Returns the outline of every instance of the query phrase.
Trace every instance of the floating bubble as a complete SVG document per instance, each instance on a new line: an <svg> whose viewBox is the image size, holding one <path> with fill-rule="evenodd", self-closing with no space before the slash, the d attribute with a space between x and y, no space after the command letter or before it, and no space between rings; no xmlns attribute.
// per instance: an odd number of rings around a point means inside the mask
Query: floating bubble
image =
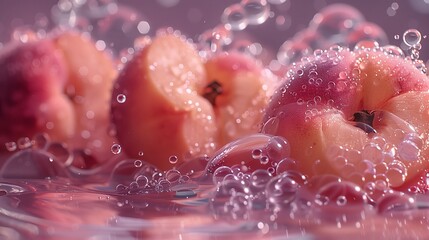
<svg viewBox="0 0 429 240"><path fill-rule="evenodd" d="M117 102L120 103L125 103L126 101L126 95L122 94L118 94L116 98Z"/></svg>
<svg viewBox="0 0 429 240"><path fill-rule="evenodd" d="M231 168L226 166L221 166L214 171L213 176L213 182L215 185L223 181L226 175L227 176L229 174L233 174L233 172Z"/></svg>
<svg viewBox="0 0 429 240"><path fill-rule="evenodd" d="M411 197L401 192L391 191L389 191L377 201L377 212L384 215L387 214L393 214L396 212L400 213L400 211L407 211L417 209L417 206L414 199Z"/></svg>
<svg viewBox="0 0 429 240"><path fill-rule="evenodd" d="M111 152L116 155L121 153L122 149L120 145L118 144L113 144L111 147Z"/></svg>
<svg viewBox="0 0 429 240"><path fill-rule="evenodd" d="M272 204L278 208L282 209L289 206L289 205L296 197L296 193L299 187L300 187L298 183L289 177L285 174L281 174L273 178L267 183L265 191L267 199Z"/></svg>
<svg viewBox="0 0 429 240"><path fill-rule="evenodd" d="M255 170L251 175L251 183L252 187L256 189L257 191L262 189L265 188L266 185L269 180L271 180L272 176L273 175L266 170L260 169L257 170Z"/></svg>
<svg viewBox="0 0 429 240"><path fill-rule="evenodd" d="M269 3L275 5L279 5L284 3L288 1L289 0L267 0L268 2Z"/></svg>
<svg viewBox="0 0 429 240"><path fill-rule="evenodd" d="M72 164L73 160L72 154L71 154L69 150L64 143L58 142L52 142L50 143L49 143L46 149L46 151L52 155L57 161L63 164L65 165L63 166L68 166Z"/></svg>
<svg viewBox="0 0 429 240"><path fill-rule="evenodd" d="M414 29L410 29L405 32L404 31L403 37L403 41L407 46L412 47L413 47L420 43L421 39L421 34L418 30Z"/></svg>
<svg viewBox="0 0 429 240"><path fill-rule="evenodd" d="M344 34L351 32L354 28L365 21L364 17L358 10L351 6L344 4L333 4L324 8L318 13L314 17L310 23L310 28L318 32L326 39L331 39L335 42L341 42Z"/></svg>
<svg viewBox="0 0 429 240"><path fill-rule="evenodd" d="M173 155L169 157L169 163L174 164L176 164L178 161L178 157L175 155Z"/></svg>
<svg viewBox="0 0 429 240"><path fill-rule="evenodd" d="M6 150L12 152L18 149L16 142L12 142L14 141L10 142L6 142L5 144Z"/></svg>
<svg viewBox="0 0 429 240"><path fill-rule="evenodd" d="M265 22L269 16L270 10L270 8L266 0L242 0L241 3L245 16L249 25L257 25L261 24Z"/></svg>
<svg viewBox="0 0 429 240"><path fill-rule="evenodd" d="M0 171L0 177L4 178L23 179L46 179L58 177L68 177L69 175L65 168L55 159L49 154L41 150L26 149L20 151L9 157L3 165Z"/></svg>
<svg viewBox="0 0 429 240"><path fill-rule="evenodd" d="M241 4L233 4L225 9L221 17L221 21L225 24L225 28L231 30L236 31L238 31L242 30L246 28L248 24L245 12Z"/></svg>

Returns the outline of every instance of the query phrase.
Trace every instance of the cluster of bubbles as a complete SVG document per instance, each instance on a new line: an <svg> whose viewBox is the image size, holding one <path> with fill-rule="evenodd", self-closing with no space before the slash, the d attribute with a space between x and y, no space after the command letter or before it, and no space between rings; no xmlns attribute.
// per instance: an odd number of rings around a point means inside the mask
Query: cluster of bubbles
<svg viewBox="0 0 429 240"><path fill-rule="evenodd" d="M384 31L380 27L373 23L367 22L361 13L356 9L348 5L342 4L332 4L318 12L314 17L307 28L297 33L293 38L286 41L282 44L277 54L277 59L280 64L287 66L298 61L303 57L310 55L317 49L326 49L330 46L337 45L344 47L354 48L359 42L366 41L372 41L382 45L387 44L388 40L387 36Z"/></svg>
<svg viewBox="0 0 429 240"><path fill-rule="evenodd" d="M254 56L260 55L262 51L262 46L258 43L252 42L248 40L238 39L233 39L234 32L238 32L244 30L250 25L261 25L269 18L274 16L274 12L271 11L270 5L280 5L285 4L288 0L241 0L240 2L231 5L225 8L221 17L221 24L210 29L201 34L198 39L198 44L201 51L200 54L205 56L209 54L224 50L232 49L244 52Z"/></svg>
<svg viewBox="0 0 429 240"><path fill-rule="evenodd" d="M402 37L403 43L403 48L408 51L408 55L406 58L412 61L415 66L424 73L427 73L427 68L422 60L419 59L419 54L422 47L421 43L422 37L421 33L416 29L407 29L409 30L405 31Z"/></svg>
<svg viewBox="0 0 429 240"><path fill-rule="evenodd" d="M268 225L272 225L281 221L290 221L290 224L317 224L321 222L333 222L340 225L364 221L367 214L375 214L388 215L395 211L416 209L417 205L412 197L403 193L385 189L379 190L378 195L368 194L367 189L363 189L353 182L331 175L319 175L309 179L304 175L294 169L294 164L288 163L278 163L283 165L282 169L277 168L274 173L264 169L259 169L250 173L241 171L240 168L223 166L216 169L212 176L212 181L216 188L209 200L209 206L213 215L217 219L248 220L258 217L259 221L262 212Z"/></svg>
<svg viewBox="0 0 429 240"><path fill-rule="evenodd" d="M411 164L419 163L421 160L420 154L423 143L421 138L415 133L402 133L403 137L398 144L390 144L387 140L380 136L375 137L361 149L357 150L353 149L348 149L342 146L332 146L330 151L331 155L330 159L333 165L339 167L341 175L344 179L352 181L364 187L368 194L378 194L377 191L385 191L393 187L398 187L402 185L408 175L407 170ZM427 191L427 182L422 177L422 181L418 182L416 186L410 186L408 191L413 194L418 192L423 193Z"/></svg>
<svg viewBox="0 0 429 240"><path fill-rule="evenodd" d="M174 192L176 197L183 198L193 197L196 196L195 188L196 190L198 188L198 184L192 180L189 174L183 174L180 170L173 168L167 171L161 171L144 161L137 159L132 159L128 160L123 160L116 165L113 170L109 181L110 185L114 187L116 193L123 194L139 194L162 193ZM174 162L175 157L171 157L170 161Z"/></svg>
<svg viewBox="0 0 429 240"><path fill-rule="evenodd" d="M119 3L114 0L60 0L52 9L52 18L54 22L59 28L68 29L76 29L84 33L90 34L94 39L98 39L95 44L99 50L120 50L132 44L134 40L149 33L151 29L149 22L136 10Z"/></svg>
<svg viewBox="0 0 429 240"><path fill-rule="evenodd" d="M6 148L12 155L5 161L0 170L0 176L4 178L40 179L43 179L59 177L68 177L69 175L65 168L71 165L74 161L78 162L80 157L77 151L73 154L70 151L63 143L59 142L51 141L47 134L36 134L33 138L23 137L14 142L7 142L5 145Z"/></svg>

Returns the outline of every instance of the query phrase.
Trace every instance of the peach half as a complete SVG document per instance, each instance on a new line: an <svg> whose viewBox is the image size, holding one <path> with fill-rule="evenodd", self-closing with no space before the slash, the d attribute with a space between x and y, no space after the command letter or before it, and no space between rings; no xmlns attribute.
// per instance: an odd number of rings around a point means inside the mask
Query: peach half
<svg viewBox="0 0 429 240"><path fill-rule="evenodd" d="M76 32L63 32L53 34L46 38L25 43L12 42L3 49L0 54L0 144L5 147L6 143L16 141L24 136L30 138L39 133L47 133L52 141L63 142L74 152L85 152L84 156L91 156L98 163L112 157L110 149L114 141L113 137L109 135L110 117L109 112L111 90L117 71L112 60L107 54L96 49L95 44L89 39Z"/></svg>
<svg viewBox="0 0 429 240"><path fill-rule="evenodd" d="M232 140L244 135L257 132L259 124L262 118L262 112L268 101L269 89L265 82L266 78L263 69L254 58L238 53L223 53L216 55L205 61L191 44L184 37L174 33L163 33L157 35L150 44L137 53L120 74L114 87L112 99L112 118L116 129L117 137L122 147L129 156L140 157L162 169L167 169L172 167L170 160L180 163L194 158L211 154L221 146Z"/></svg>
<svg viewBox="0 0 429 240"><path fill-rule="evenodd" d="M310 176L321 174L334 174L361 184L371 182L382 181L391 187L400 187L426 170L429 165L428 135L429 131L429 79L409 61L397 56L393 56L379 49L366 49L352 52L341 48L335 48L322 53L318 51L314 57L298 64L290 71L283 84L274 95L269 104L264 117L265 131L285 137L291 146L291 157L299 162L300 170Z"/></svg>

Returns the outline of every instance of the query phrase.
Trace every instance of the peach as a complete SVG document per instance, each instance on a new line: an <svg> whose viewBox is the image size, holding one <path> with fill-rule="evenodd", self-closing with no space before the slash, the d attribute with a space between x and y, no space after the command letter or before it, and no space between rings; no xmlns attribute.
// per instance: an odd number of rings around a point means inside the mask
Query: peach
<svg viewBox="0 0 429 240"><path fill-rule="evenodd" d="M17 139L21 137L30 136L40 132L45 132L54 138L60 141L64 141L72 137L76 128L74 121L74 113L72 105L67 96L62 93L66 82L66 69L64 65L61 53L57 50L52 42L48 40L43 40L39 42L33 42L26 44L13 44L6 47L2 52L0 56L0 115L1 119L0 124L0 143L3 147L6 142L18 140Z"/></svg>
<svg viewBox="0 0 429 240"><path fill-rule="evenodd" d="M337 175L361 184L378 180L385 181L390 187L399 187L419 175L428 165L427 139L429 114L427 109L429 84L428 78L408 61L396 56L391 56L379 50L370 50L366 49L353 52L347 50L327 51L323 54L315 56L311 61L299 64L292 70L267 107L264 123L277 119L278 126L267 130L286 138L291 147L291 157L300 162L301 171L310 176L324 173Z"/></svg>
<svg viewBox="0 0 429 240"><path fill-rule="evenodd" d="M211 58L205 63L193 46L181 36L171 33L163 33L156 36L150 44L141 51L135 54L133 58L125 67L118 78L113 91L112 112L112 119L116 127L117 137L122 147L129 156L140 157L162 169L171 168L170 157L177 159L179 164L192 158L208 155L212 153L221 146L234 139L246 134L257 132L257 125L262 118L262 112L265 105L268 101L269 89L263 81L266 79L261 68L254 59L238 53L222 53Z"/></svg>
<svg viewBox="0 0 429 240"><path fill-rule="evenodd" d="M0 115L2 119L0 126L1 131L0 138L2 145L23 137L31 137L38 133L47 133L52 141L65 142L74 153L85 152L85 156L92 156L98 162L104 161L112 156L109 150L115 139L107 133L110 122L109 112L111 87L116 74L116 69L110 57L96 49L93 43L78 33L62 32L43 39L25 43L12 43L1 52L0 59L1 84L0 97Z"/></svg>
<svg viewBox="0 0 429 240"><path fill-rule="evenodd" d="M77 33L69 32L58 35L52 39L63 55L65 65L67 68L67 81L63 91L71 101L75 114L75 118L76 130L72 140L69 143L70 147L77 149L84 149L87 153L96 157L99 162L104 161L112 157L110 148L116 141L109 131L110 127L110 106L111 94L114 80L117 76L117 70L111 57L105 52L97 50L94 43L88 38L84 37Z"/></svg>

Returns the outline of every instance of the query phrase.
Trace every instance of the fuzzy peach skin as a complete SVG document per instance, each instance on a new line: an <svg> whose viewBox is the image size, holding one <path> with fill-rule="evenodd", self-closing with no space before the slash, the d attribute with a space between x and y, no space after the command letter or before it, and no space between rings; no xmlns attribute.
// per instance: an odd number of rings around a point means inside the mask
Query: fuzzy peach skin
<svg viewBox="0 0 429 240"><path fill-rule="evenodd" d="M70 32L52 34L47 38L26 43L11 43L0 52L0 130L0 143L3 149L5 143L17 140L22 137L32 137L38 133L47 133L51 140L65 142L73 150L81 150L95 158L98 163L104 161L112 156L109 149L115 140L108 134L110 95L113 81L117 74L112 59L106 54L97 50L93 42L78 33Z"/></svg>
<svg viewBox="0 0 429 240"><path fill-rule="evenodd" d="M195 157L208 155L231 140L258 130L257 125L262 118L263 109L268 101L268 89L264 82L265 78L261 67L257 64L256 60L239 53L222 54L216 55L204 62L192 44L186 41L185 37L170 33L164 33L156 36L151 43L133 57L120 74L114 88L112 98L112 120L115 125L118 139L122 147L129 156L140 157L162 169L167 169L173 167L169 161L170 156L176 156L179 164ZM117 96L125 96L126 100L122 103L117 101Z"/></svg>
<svg viewBox="0 0 429 240"><path fill-rule="evenodd" d="M391 56L384 52L366 49L355 52L344 50L337 52L330 51L298 65L290 71L284 83L270 101L264 117L264 124L275 119L279 123L269 131L286 138L291 145L291 157L299 161L301 171L310 176L323 173L335 174L360 183L383 179L392 187L398 187L422 173L429 165L428 160L429 155L427 143L429 130L429 79L408 61L396 56ZM355 113L363 110L372 113L373 122L357 121ZM401 155L401 145L408 136L413 141L408 150L409 156ZM374 147L380 148L379 152L368 153L369 146ZM365 159L369 165L375 167L361 168ZM381 164L392 167L382 169ZM400 167L394 168L392 164Z"/></svg>

